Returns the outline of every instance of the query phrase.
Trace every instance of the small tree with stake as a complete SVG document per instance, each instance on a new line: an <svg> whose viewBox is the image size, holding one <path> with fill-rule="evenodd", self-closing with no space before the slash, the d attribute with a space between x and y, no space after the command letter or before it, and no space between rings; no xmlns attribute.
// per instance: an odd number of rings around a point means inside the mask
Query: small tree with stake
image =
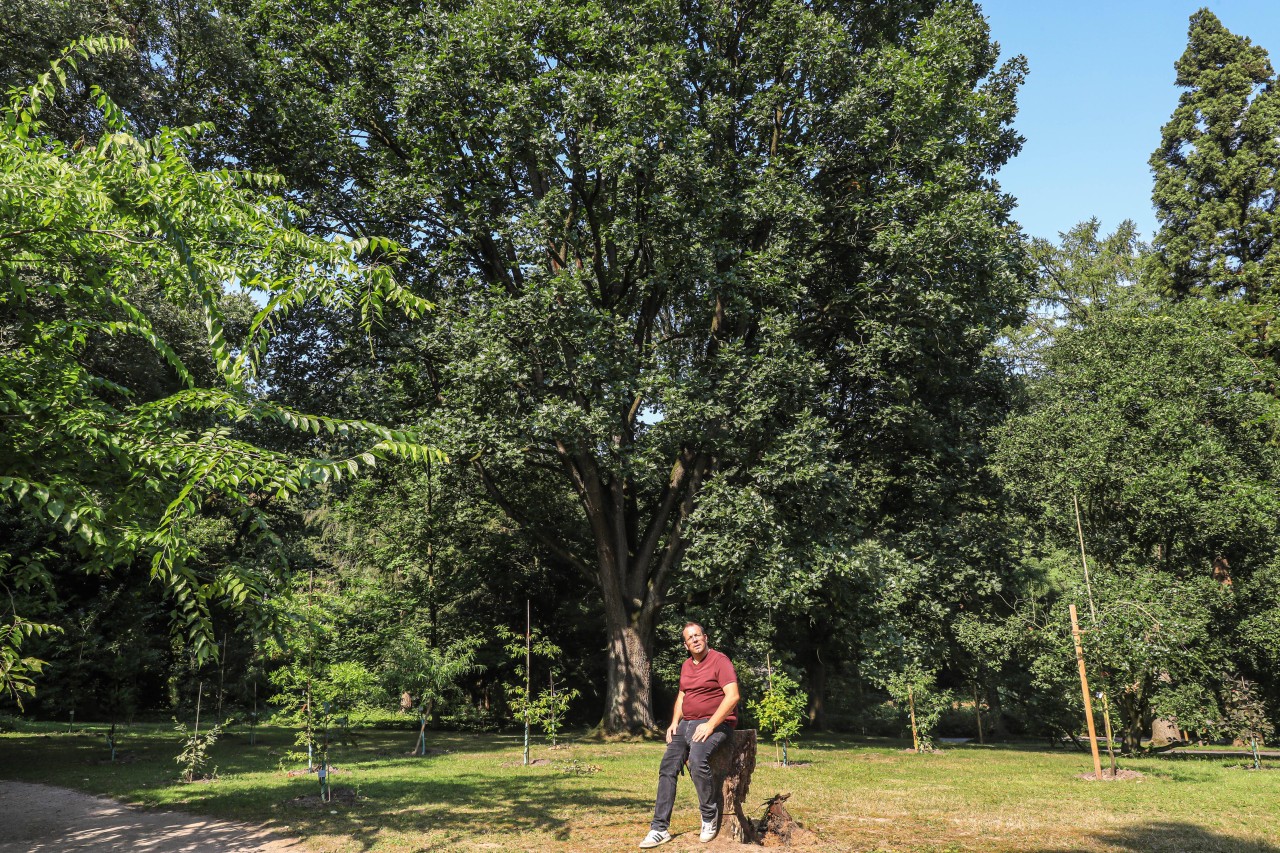
<svg viewBox="0 0 1280 853"><path fill-rule="evenodd" d="M1275 727L1268 717L1265 704L1258 694L1256 684L1242 677L1228 680L1224 685L1225 722L1233 734L1242 740L1247 740L1253 754L1253 769L1260 769L1259 742L1264 742L1275 735Z"/></svg>
<svg viewBox="0 0 1280 853"><path fill-rule="evenodd" d="M932 752L935 748L932 735L943 713L953 698L949 691L937 689L934 673L926 671L918 665L909 665L904 670L888 675L884 680L885 687L901 707L907 707L915 752Z"/></svg>
<svg viewBox="0 0 1280 853"><path fill-rule="evenodd" d="M500 625L497 630L500 639L504 641L508 657L525 663L524 677L521 684L506 683L507 694L514 716L528 727L534 724L543 731L554 747L568 706L580 693L576 690L564 690L562 684L558 689L556 679L563 674L555 662L563 652L559 647L535 629L529 628L523 637ZM549 662L548 687L534 694L532 686L532 660L536 656ZM524 762L528 763L527 749Z"/></svg>
<svg viewBox="0 0 1280 853"><path fill-rule="evenodd" d="M526 717L541 729L548 738L552 747L557 745L557 737L569 705L580 694L576 689L564 690L562 685L557 691L556 677L561 674L559 668L552 665L548 678L548 688L540 691L534 696L530 698L526 696L523 706L517 706L517 713Z"/></svg>
<svg viewBox="0 0 1280 853"><path fill-rule="evenodd" d="M184 723L175 719L175 730L181 735L183 748L175 760L183 770L182 777L185 782L192 782L207 777L206 769L210 761L209 751L222 733L222 725L218 724L208 729L202 734L200 730L200 714L204 682L200 682L197 691L196 716L193 728L189 729Z"/></svg>
<svg viewBox="0 0 1280 853"><path fill-rule="evenodd" d="M398 687L408 692L412 698L420 719L419 737L412 754L426 755L425 731L433 710L456 688L457 681L464 675L476 670L474 641L462 641L441 649L430 646L426 638L415 632L409 631L400 637L392 649L391 665Z"/></svg>
<svg viewBox="0 0 1280 853"><path fill-rule="evenodd" d="M781 746L781 763L783 767L789 764L788 749L799 732L807 704L807 697L797 682L787 672L769 667L767 685L760 701L748 701L748 708L755 717L759 728L770 735L776 747Z"/></svg>

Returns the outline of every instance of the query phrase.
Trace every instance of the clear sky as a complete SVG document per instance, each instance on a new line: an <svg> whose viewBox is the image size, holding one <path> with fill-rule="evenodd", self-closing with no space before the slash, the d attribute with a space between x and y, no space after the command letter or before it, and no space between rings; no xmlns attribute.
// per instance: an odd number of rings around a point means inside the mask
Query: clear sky
<svg viewBox="0 0 1280 853"><path fill-rule="evenodd" d="M1020 200L1015 215L1029 235L1051 238L1080 221L1096 216L1107 233L1126 217L1134 220L1148 240L1156 225L1150 202L1151 176L1147 160L1159 144L1161 126L1168 120L1182 91L1174 86L1174 63L1185 50L1189 15L1200 8L1209 7L1229 30L1269 50L1273 65L1280 65L1280 0L978 0L1005 57L1021 54L1028 59L1029 73L1020 95L1017 128L1026 140L1021 154L998 174L1003 188Z"/></svg>

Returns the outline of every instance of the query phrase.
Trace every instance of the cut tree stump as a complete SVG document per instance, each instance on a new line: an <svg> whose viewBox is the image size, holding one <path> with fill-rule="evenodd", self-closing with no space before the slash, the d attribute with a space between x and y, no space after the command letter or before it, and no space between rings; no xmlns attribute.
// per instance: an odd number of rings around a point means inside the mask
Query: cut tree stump
<svg viewBox="0 0 1280 853"><path fill-rule="evenodd" d="M756 827L760 843L764 846L789 846L796 831L800 828L789 813L784 804L791 794L787 793L776 795L766 802L764 814Z"/></svg>
<svg viewBox="0 0 1280 853"><path fill-rule="evenodd" d="M748 794L757 754L757 733L753 728L734 732L731 740L711 755L710 764L714 778L720 786L721 834L727 829L734 841L746 844L754 844L758 842L755 822L744 813L743 803Z"/></svg>

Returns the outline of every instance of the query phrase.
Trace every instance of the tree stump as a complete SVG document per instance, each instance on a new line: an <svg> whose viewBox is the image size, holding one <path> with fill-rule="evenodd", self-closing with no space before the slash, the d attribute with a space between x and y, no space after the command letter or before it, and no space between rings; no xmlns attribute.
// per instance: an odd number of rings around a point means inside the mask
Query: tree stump
<svg viewBox="0 0 1280 853"><path fill-rule="evenodd" d="M789 813L784 804L789 797L790 793L776 795L766 802L764 814L756 828L759 836L759 842L764 846L789 846L796 830L800 828Z"/></svg>
<svg viewBox="0 0 1280 853"><path fill-rule="evenodd" d="M727 829L734 841L746 844L757 843L757 835L754 821L745 815L743 803L748 794L755 763L757 750L757 732L753 729L734 731L732 738L711 755L710 764L714 778L719 784L720 794L721 834Z"/></svg>

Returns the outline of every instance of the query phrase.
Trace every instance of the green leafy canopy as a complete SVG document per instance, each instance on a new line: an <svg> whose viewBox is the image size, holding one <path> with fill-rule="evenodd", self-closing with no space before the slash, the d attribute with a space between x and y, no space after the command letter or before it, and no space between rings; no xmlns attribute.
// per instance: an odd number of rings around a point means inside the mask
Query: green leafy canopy
<svg viewBox="0 0 1280 853"><path fill-rule="evenodd" d="M0 114L0 472L0 498L75 542L90 569L106 570L139 558L150 558L152 576L172 594L175 620L200 659L212 653L208 611L213 601L244 608L262 596L269 577L256 565L232 563L201 574L192 565L197 550L185 531L203 513L233 516L244 542L274 544L264 507L304 489L344 478L391 456L420 460L436 454L411 434L364 422L307 415L269 401L257 370L283 320L305 304L321 304L368 329L392 305L414 318L432 306L399 286L391 272L400 250L388 240L311 237L297 229L303 212L268 191L280 188L279 179L247 172L195 169L188 157L189 146L207 127L166 128L149 138L140 137L105 92L91 90L105 129L99 138L64 144L45 132L40 115L81 62L99 53L131 49L121 38L101 37L76 41L31 86L10 91ZM173 392L145 397L97 365L94 355L106 340L124 337L143 341L172 377ZM200 364L185 360L156 332L146 295L194 309L204 329ZM253 438L269 428L316 436L308 445L317 456L299 459ZM228 306L245 291L260 303L241 335L229 332ZM6 665L5 684L21 684L21 661ZM319 454L328 445L346 449L338 458ZM26 633L19 618L8 637Z"/></svg>

